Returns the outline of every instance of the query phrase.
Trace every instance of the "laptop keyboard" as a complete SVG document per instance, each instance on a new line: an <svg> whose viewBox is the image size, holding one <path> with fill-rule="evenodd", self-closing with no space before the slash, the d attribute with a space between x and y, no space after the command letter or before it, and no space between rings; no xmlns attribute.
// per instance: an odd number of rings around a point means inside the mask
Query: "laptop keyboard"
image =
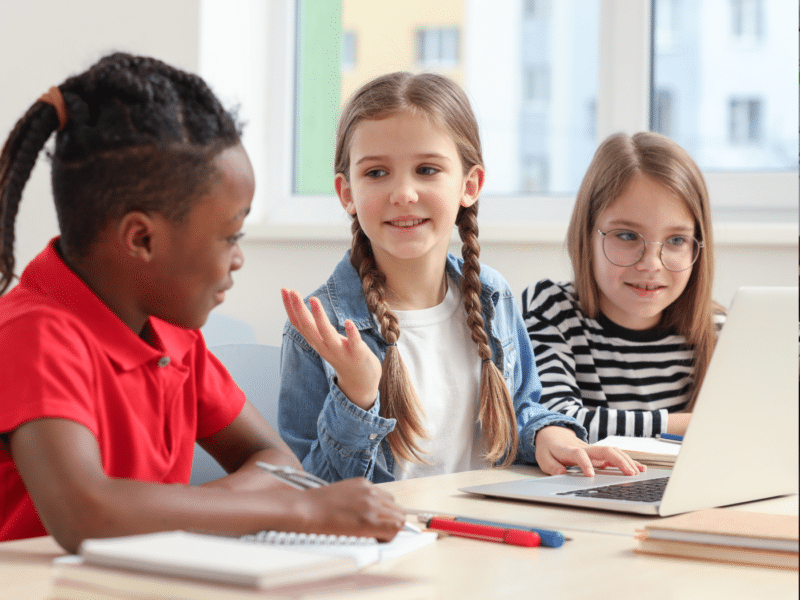
<svg viewBox="0 0 800 600"><path fill-rule="evenodd" d="M561 495L631 501L636 502L658 502L663 496L669 477L655 479L639 480L628 483L622 483L558 493L557 495Z"/></svg>

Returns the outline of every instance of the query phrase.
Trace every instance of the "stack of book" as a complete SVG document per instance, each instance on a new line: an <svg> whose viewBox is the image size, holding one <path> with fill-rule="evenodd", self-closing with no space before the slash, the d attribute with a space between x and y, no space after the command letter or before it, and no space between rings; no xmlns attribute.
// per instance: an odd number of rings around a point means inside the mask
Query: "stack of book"
<svg viewBox="0 0 800 600"><path fill-rule="evenodd" d="M599 441L594 445L615 447L625 451L630 457L639 462L653 467L669 469L673 467L681 447L679 443L673 443L655 438L620 436L609 436Z"/></svg>
<svg viewBox="0 0 800 600"><path fill-rule="evenodd" d="M654 521L637 532L638 546L634 551L644 554L660 555L798 570L798 516L783 515L726 509L707 509Z"/></svg>

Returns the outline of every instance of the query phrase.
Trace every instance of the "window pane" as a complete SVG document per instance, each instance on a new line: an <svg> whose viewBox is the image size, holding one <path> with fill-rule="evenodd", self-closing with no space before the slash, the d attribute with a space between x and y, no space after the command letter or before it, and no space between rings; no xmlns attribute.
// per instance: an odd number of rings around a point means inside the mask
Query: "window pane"
<svg viewBox="0 0 800 600"><path fill-rule="evenodd" d="M298 0L297 118L312 119L313 125L295 122L295 193L332 193L333 174L329 171L334 150L332 141L326 148L307 146L320 143L323 138L333 139L337 115L342 103L363 83L380 74L397 70L438 72L453 78L467 90L479 121L487 173L485 194L574 194L596 147L595 126L597 86L598 0L523 1L519 0L437 0L433 11L429 0ZM340 69L338 55L335 69L324 75L320 67L351 44L340 39L343 30L357 42L358 60L345 60L346 69ZM332 33L333 5L341 14L341 29ZM329 73L341 73L341 81L332 81ZM328 101L334 93L337 97L333 112Z"/></svg>
<svg viewBox="0 0 800 600"><path fill-rule="evenodd" d="M672 137L689 151L704 171L787 171L796 169L798 157L797 52L796 3L780 0L655 0L654 69L654 98L652 104L651 127Z"/></svg>

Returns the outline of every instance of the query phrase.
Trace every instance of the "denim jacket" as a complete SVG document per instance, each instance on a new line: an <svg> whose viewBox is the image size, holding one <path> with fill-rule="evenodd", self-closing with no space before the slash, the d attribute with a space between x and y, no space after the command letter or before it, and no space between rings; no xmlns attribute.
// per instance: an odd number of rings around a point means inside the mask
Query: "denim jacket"
<svg viewBox="0 0 800 600"><path fill-rule="evenodd" d="M378 483L394 480L394 457L385 438L394 428L396 420L382 417L380 396L371 409L365 411L349 401L336 384L335 370L315 352L297 330L287 321L283 335L281 358L281 385L278 416L280 434L301 461L305 470L329 481L361 476ZM539 404L541 386L527 332L510 288L499 272L482 265L480 276L482 285L481 302L494 362L503 374L513 398L519 434L518 462L535 463L534 435L544 426L559 425L572 428L580 438L586 440L586 430L571 417L550 411ZM352 320L364 341L382 361L387 345L366 305L359 276L351 264L348 252L325 284L312 294L320 300L333 326L345 336L344 321ZM460 286L463 260L448 253L446 266L447 272Z"/></svg>

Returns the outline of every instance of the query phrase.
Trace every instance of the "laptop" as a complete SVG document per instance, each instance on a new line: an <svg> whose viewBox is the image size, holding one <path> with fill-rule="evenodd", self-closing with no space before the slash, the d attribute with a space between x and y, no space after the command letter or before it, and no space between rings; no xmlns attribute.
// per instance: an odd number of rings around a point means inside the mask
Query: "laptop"
<svg viewBox="0 0 800 600"><path fill-rule="evenodd" d="M721 332L676 461L671 471L653 468L633 477L597 472L593 478L574 473L460 488L464 492L493 497L662 516L798 493L798 336L798 288L743 287L737 291ZM662 492L638 497L637 487L660 487Z"/></svg>

